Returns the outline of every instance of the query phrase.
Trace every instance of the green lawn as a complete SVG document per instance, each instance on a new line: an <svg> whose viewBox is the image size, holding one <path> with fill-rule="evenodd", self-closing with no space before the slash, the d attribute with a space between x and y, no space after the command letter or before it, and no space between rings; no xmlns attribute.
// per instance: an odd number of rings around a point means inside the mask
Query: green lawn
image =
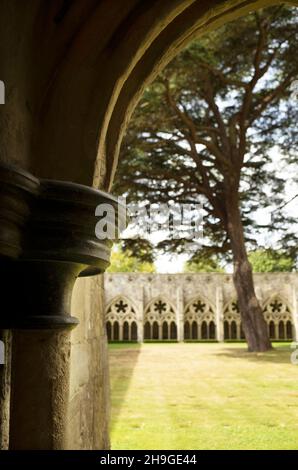
<svg viewBox="0 0 298 470"><path fill-rule="evenodd" d="M179 344L153 343L140 345L132 344L110 345L110 364L112 399L111 434L112 449L167 449L171 450L188 449L298 449L298 366L291 365L289 344L275 345L275 350L269 353L261 354L246 353L245 344L214 344L192 343Z"/></svg>

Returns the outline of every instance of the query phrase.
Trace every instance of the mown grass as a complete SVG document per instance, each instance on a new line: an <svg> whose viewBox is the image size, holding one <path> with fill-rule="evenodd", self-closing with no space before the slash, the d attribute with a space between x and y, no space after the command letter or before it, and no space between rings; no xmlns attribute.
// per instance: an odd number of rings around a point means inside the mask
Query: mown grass
<svg viewBox="0 0 298 470"><path fill-rule="evenodd" d="M292 365L290 361L291 350L288 344L276 345L273 351L262 354L247 353L245 344L217 344L189 343L179 344L154 343L141 345L135 344L110 344L110 365L112 398L111 439L113 449L167 449L171 450L184 449L298 449L298 366Z"/></svg>

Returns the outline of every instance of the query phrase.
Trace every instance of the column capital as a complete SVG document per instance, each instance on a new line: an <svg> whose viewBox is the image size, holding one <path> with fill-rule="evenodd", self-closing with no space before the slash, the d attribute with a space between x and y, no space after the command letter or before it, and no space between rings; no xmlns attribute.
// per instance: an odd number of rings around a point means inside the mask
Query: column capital
<svg viewBox="0 0 298 470"><path fill-rule="evenodd" d="M74 326L78 321L70 315L70 302L73 285L77 276L88 276L103 273L108 266L112 244L112 239L100 239L96 237L95 230L96 223L95 210L99 204L110 204L115 212L115 220L108 221L112 225L118 223L118 200L113 196L100 190L69 182L39 179L21 169L1 165L0 170L0 254L2 267L0 277L10 312L2 313L0 320L0 328L50 329L60 327Z"/></svg>

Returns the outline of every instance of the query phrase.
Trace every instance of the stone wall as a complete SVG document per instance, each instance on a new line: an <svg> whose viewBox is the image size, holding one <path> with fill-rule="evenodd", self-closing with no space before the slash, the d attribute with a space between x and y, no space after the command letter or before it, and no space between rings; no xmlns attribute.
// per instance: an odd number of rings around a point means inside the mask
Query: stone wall
<svg viewBox="0 0 298 470"><path fill-rule="evenodd" d="M67 448L72 449L109 449L109 435L108 431L109 411L109 399L107 345L105 330L103 322L103 307L102 303L103 283L102 275L91 278L82 278L77 280L74 289L72 299L72 314L78 318L81 323L71 332L70 361L70 394L69 399ZM1 338L6 344L6 366L0 366L0 382L1 386L0 403L1 407L0 446L1 450L7 449L9 445L9 409L10 387L10 332L2 331Z"/></svg>
<svg viewBox="0 0 298 470"><path fill-rule="evenodd" d="M109 339L115 340L176 339L181 341L185 339L212 339L220 341L227 339L243 339L240 314L237 303L236 295L231 274L216 273L178 274L150 274L119 273L104 275L106 323ZM262 306L270 335L272 339L294 339L298 337L298 312L297 307L298 285L298 275L294 273L256 273L254 277L256 293Z"/></svg>
<svg viewBox="0 0 298 470"><path fill-rule="evenodd" d="M81 278L76 281L72 298L72 314L80 320L79 324L73 331L71 337L70 392L70 399L68 433L68 449L109 449L109 435L108 431L109 411L109 401L107 345L104 322L102 299L103 288L102 275L91 278Z"/></svg>

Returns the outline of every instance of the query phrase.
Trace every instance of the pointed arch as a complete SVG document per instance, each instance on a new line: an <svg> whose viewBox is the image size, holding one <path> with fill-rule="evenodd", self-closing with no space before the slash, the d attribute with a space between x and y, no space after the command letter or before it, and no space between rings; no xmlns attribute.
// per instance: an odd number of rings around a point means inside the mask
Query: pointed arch
<svg viewBox="0 0 298 470"><path fill-rule="evenodd" d="M177 340L177 326L175 322L173 320L170 325L170 339L173 340Z"/></svg>
<svg viewBox="0 0 298 470"><path fill-rule="evenodd" d="M152 339L152 332L151 334L152 330L152 327L150 323L150 322L146 321L148 322L145 322L144 327L144 340L148 340Z"/></svg>
<svg viewBox="0 0 298 470"><path fill-rule="evenodd" d="M293 320L292 309L288 301L279 293L273 293L263 304L263 313L269 329L269 334L271 339L282 340L292 339L293 335L294 327Z"/></svg>
<svg viewBox="0 0 298 470"><path fill-rule="evenodd" d="M191 299L186 305L184 312L184 320L192 322L192 321L196 321L199 323L203 322L204 320L208 322L208 321L215 320L215 308L213 304L203 295L199 294Z"/></svg>
<svg viewBox="0 0 298 470"><path fill-rule="evenodd" d="M187 320L185 323L184 321L184 339L187 340L191 339L190 336L190 324Z"/></svg>
<svg viewBox="0 0 298 470"><path fill-rule="evenodd" d="M133 321L130 326L131 330L131 341L137 341L138 339L138 326L136 322L134 321Z"/></svg>
<svg viewBox="0 0 298 470"><path fill-rule="evenodd" d="M230 323L233 321L240 324L241 320L240 310L239 307L237 299L234 297L230 299L229 300L224 306L223 313L224 311L224 320Z"/></svg>
<svg viewBox="0 0 298 470"><path fill-rule="evenodd" d="M241 323L241 318L240 311L237 299L233 297L228 300L224 306L223 312L224 322L224 339L231 340L238 340L243 339L243 333Z"/></svg>
<svg viewBox="0 0 298 470"><path fill-rule="evenodd" d="M190 338L188 339L197 340L201 339L208 340L213 339L214 333L213 327L209 325L215 325L215 308L209 300L203 295L200 294L192 298L190 302L188 302L184 310L184 322L190 324Z"/></svg>
<svg viewBox="0 0 298 470"><path fill-rule="evenodd" d="M112 325L110 321L107 321L106 324L106 329L107 337L108 341L111 341L112 339Z"/></svg>
<svg viewBox="0 0 298 470"><path fill-rule="evenodd" d="M132 341L135 334L135 330L132 325L137 325L137 312L136 308L131 300L127 297L123 295L118 295L107 305L106 309L105 318L106 328L108 335L108 341L116 341L120 340L127 341Z"/></svg>
<svg viewBox="0 0 298 470"><path fill-rule="evenodd" d="M176 321L176 310L172 303L169 300L162 296L157 296L150 301L145 308L144 321L148 321L151 323L154 321L161 325L165 321L169 322L172 321Z"/></svg>
<svg viewBox="0 0 298 470"><path fill-rule="evenodd" d="M288 319L288 318L292 320L292 309L290 304L287 299L283 298L285 297L279 293L274 293L264 301L262 306L265 318L270 318L269 317L274 319L278 317L279 318L284 320Z"/></svg>
<svg viewBox="0 0 298 470"><path fill-rule="evenodd" d="M130 323L137 320L137 310L133 302L129 298L124 295L118 295L107 305L106 310L106 321L110 321L112 322L116 320L122 323L126 321Z"/></svg>
<svg viewBox="0 0 298 470"><path fill-rule="evenodd" d="M147 305L144 312L144 319L145 325L150 325L151 336L150 334L150 339L161 340L167 340L171 339L171 332L173 332L173 327L170 326L174 323L176 327L176 310L172 303L168 299L161 295L159 295L151 300ZM147 326L147 332L150 328Z"/></svg>

